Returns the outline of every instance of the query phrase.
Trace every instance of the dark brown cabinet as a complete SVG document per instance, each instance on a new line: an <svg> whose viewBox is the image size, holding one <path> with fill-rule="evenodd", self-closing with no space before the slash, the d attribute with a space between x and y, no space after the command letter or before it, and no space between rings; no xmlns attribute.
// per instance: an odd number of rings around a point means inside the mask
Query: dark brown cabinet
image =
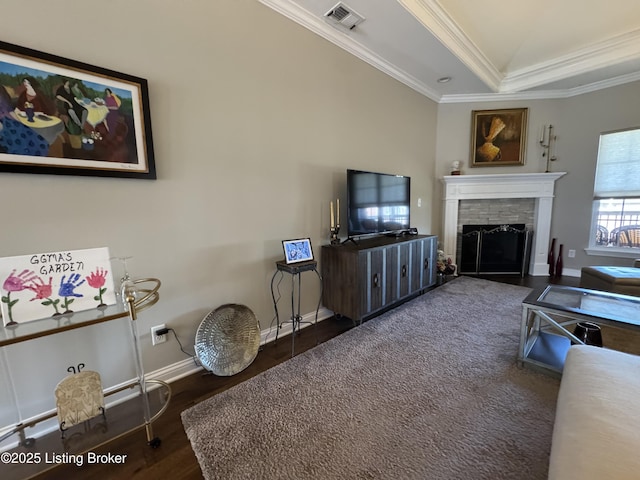
<svg viewBox="0 0 640 480"><path fill-rule="evenodd" d="M378 237L350 242L340 245L326 245L322 247L323 305L337 314L343 315L359 323L364 319L420 293L425 289L435 284L436 272L437 237L428 235L398 237Z"/></svg>

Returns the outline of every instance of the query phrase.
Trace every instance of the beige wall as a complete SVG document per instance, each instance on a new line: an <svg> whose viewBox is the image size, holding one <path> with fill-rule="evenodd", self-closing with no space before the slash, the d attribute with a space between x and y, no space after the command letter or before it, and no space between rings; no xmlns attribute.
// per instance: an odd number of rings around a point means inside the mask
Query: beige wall
<svg viewBox="0 0 640 480"><path fill-rule="evenodd" d="M2 40L148 79L158 181L0 173L0 200L4 207L1 256L108 246L113 255L133 255L129 270L136 276L150 276L162 279L161 302L140 319L146 369L155 370L185 359L174 340L152 348L148 328L162 322L175 329L189 350L198 325L207 312L227 302L245 303L256 313L263 329L268 328L274 315L269 287L276 261L282 258L281 239L310 237L318 257L321 245L328 242L329 200L340 197L345 208L345 170L350 167L412 176L412 224L425 234L434 231L434 165L437 104L253 0L221 0L151 1L40 0L31 3L37 14L26 16L22 8L3 9ZM86 359L90 353L77 346L90 343L114 352L127 331L83 329L72 340L48 338L47 363L51 378L60 379L68 366L82 361L111 379L110 370L127 370L130 361ZM319 292L318 281L303 278L303 313L314 312ZM34 351L28 344L19 352L11 351L12 368Z"/></svg>
<svg viewBox="0 0 640 480"><path fill-rule="evenodd" d="M585 256L598 132L637 125L640 108L639 82L566 99L438 105L253 0L124 1L100 2L93 0L36 0L26 29L23 13L17 9L4 9L2 40L148 79L158 181L0 173L0 200L5 208L0 255L7 256L49 251L108 246L113 255L134 255L129 268L135 276L153 276L162 279L161 302L140 318L146 370L156 370L185 359L174 340L151 348L148 328L161 322L173 327L189 350L197 327L207 312L226 302L244 303L254 310L265 330L274 318L269 287L275 261L281 259L281 239L310 236L317 255L328 238L328 201L339 196L345 205L345 168L358 168L412 176L412 224L424 233L441 233L441 188L438 179L449 172L452 160L463 161L463 173L541 172L546 167L536 140L542 124L554 123L558 137L555 170L569 172L559 182L551 235L578 253L575 260L565 259L566 268L625 261ZM21 402L37 413L68 365L84 362L101 372L109 385L134 375L123 342L128 326L118 324L81 330L68 337L57 337L9 349L9 363L20 386ZM471 109L529 107L529 135L525 167L468 168ZM303 284L303 313L313 312L319 291L311 278ZM36 385L25 379L35 364L48 376L47 385ZM0 370L0 406L9 404L5 378ZM69 22L69 12L91 21Z"/></svg>
<svg viewBox="0 0 640 480"><path fill-rule="evenodd" d="M463 166L463 174L482 174L544 172L546 168L546 159L542 157L542 148L538 145L543 124L553 124L557 139L554 150L557 160L550 163L550 170L556 172L568 172L556 184L551 233L564 248L564 271L578 275L581 267L589 265L631 265L630 259L586 255L584 249L588 246L592 207L593 184L599 136L603 132L640 125L640 81L624 85L566 98L543 100L532 100L501 102L475 102L442 104L438 106L437 144L436 151L436 175L439 179L450 172L452 162L458 160ZM525 107L529 109L529 123L525 165L512 167L469 167L469 158L471 115L472 110ZM569 249L576 249L576 258L570 259L565 255ZM438 181L437 194L442 205L442 186ZM438 213L438 226L442 222L440 209Z"/></svg>

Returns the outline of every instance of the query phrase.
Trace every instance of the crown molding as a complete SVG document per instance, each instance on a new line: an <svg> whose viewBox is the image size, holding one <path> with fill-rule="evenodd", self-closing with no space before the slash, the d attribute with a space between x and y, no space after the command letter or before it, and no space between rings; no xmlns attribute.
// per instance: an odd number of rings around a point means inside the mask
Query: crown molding
<svg viewBox="0 0 640 480"><path fill-rule="evenodd" d="M568 54L528 67L506 74L500 86L500 92L513 92L528 89L593 71L626 62L640 59L640 30L635 30L614 37Z"/></svg>
<svg viewBox="0 0 640 480"><path fill-rule="evenodd" d="M566 94L565 97L570 97L605 89L629 83L640 80L640 71L631 73L585 85L565 90Z"/></svg>
<svg viewBox="0 0 640 480"><path fill-rule="evenodd" d="M563 56L506 74L499 72L492 63L465 33L460 29L449 15L436 0L397 0L413 15L456 56L496 93L501 94L514 93L625 62L640 59L640 29L621 34ZM553 98L563 94L555 92L546 92ZM569 90L563 96L573 96ZM492 97L491 93L479 97ZM607 88L606 80L601 88ZM533 95L538 98L540 92Z"/></svg>
<svg viewBox="0 0 640 480"><path fill-rule="evenodd" d="M458 103L514 101L567 98L640 80L640 71L573 88L552 90L527 90L535 87L624 62L640 59L640 30L632 31L592 45L576 52L504 75L498 71L483 53L456 24L436 0L398 0L414 17L483 81L495 93L481 94L458 94L442 95L413 76L395 66L361 44L346 30L335 27L289 0L258 0L264 5L311 31L437 103Z"/></svg>
<svg viewBox="0 0 640 480"><path fill-rule="evenodd" d="M443 104L464 103L501 102L499 101L513 101L536 100L543 99L564 98L566 95L565 91L557 90L552 91L542 91L524 92L502 93L474 94L454 94L442 96L439 103Z"/></svg>
<svg viewBox="0 0 640 480"><path fill-rule="evenodd" d="M356 41L347 30L339 29L299 6L293 2L282 0L259 0L261 3L327 40L364 61L379 70L406 85L419 93L436 102L440 101L441 95L411 75L398 68Z"/></svg>
<svg viewBox="0 0 640 480"><path fill-rule="evenodd" d="M428 30L493 91L498 92L503 80L503 75L488 58L453 20L441 6L437 0L397 0L409 12Z"/></svg>
<svg viewBox="0 0 640 480"><path fill-rule="evenodd" d="M544 90L506 93L484 94L473 94L443 95L439 103L445 104L454 103L463 103L509 101L542 100L568 98L609 88L637 81L640 81L640 72L635 72L577 87L559 90Z"/></svg>

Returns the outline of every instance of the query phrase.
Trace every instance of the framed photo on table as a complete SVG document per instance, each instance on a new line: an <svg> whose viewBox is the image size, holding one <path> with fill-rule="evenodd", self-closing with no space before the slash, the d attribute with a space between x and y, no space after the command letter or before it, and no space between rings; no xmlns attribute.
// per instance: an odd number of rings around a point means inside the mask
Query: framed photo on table
<svg viewBox="0 0 640 480"><path fill-rule="evenodd" d="M84 175L156 179L150 117L147 83L144 79L0 41L0 172Z"/></svg>
<svg viewBox="0 0 640 480"><path fill-rule="evenodd" d="M301 239L285 240L282 241L286 264L290 264L314 260L310 238L299 238Z"/></svg>
<svg viewBox="0 0 640 480"><path fill-rule="evenodd" d="M528 108L516 108L514 109L486 110L472 110L471 143L470 149L471 155L470 163L472 167L487 166L525 165L526 136Z"/></svg>

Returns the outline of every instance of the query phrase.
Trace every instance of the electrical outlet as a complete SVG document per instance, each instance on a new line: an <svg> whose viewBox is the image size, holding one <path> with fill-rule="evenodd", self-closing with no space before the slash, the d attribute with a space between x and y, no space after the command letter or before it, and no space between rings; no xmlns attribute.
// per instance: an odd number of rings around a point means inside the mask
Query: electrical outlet
<svg viewBox="0 0 640 480"><path fill-rule="evenodd" d="M158 335L155 333L159 330L166 329L166 325L164 324L160 324L162 325L158 325L151 327L151 333L152 345L154 346L167 341L167 335L166 333L162 335Z"/></svg>
<svg viewBox="0 0 640 480"><path fill-rule="evenodd" d="M575 258L576 250L572 249L568 250L568 258Z"/></svg>

